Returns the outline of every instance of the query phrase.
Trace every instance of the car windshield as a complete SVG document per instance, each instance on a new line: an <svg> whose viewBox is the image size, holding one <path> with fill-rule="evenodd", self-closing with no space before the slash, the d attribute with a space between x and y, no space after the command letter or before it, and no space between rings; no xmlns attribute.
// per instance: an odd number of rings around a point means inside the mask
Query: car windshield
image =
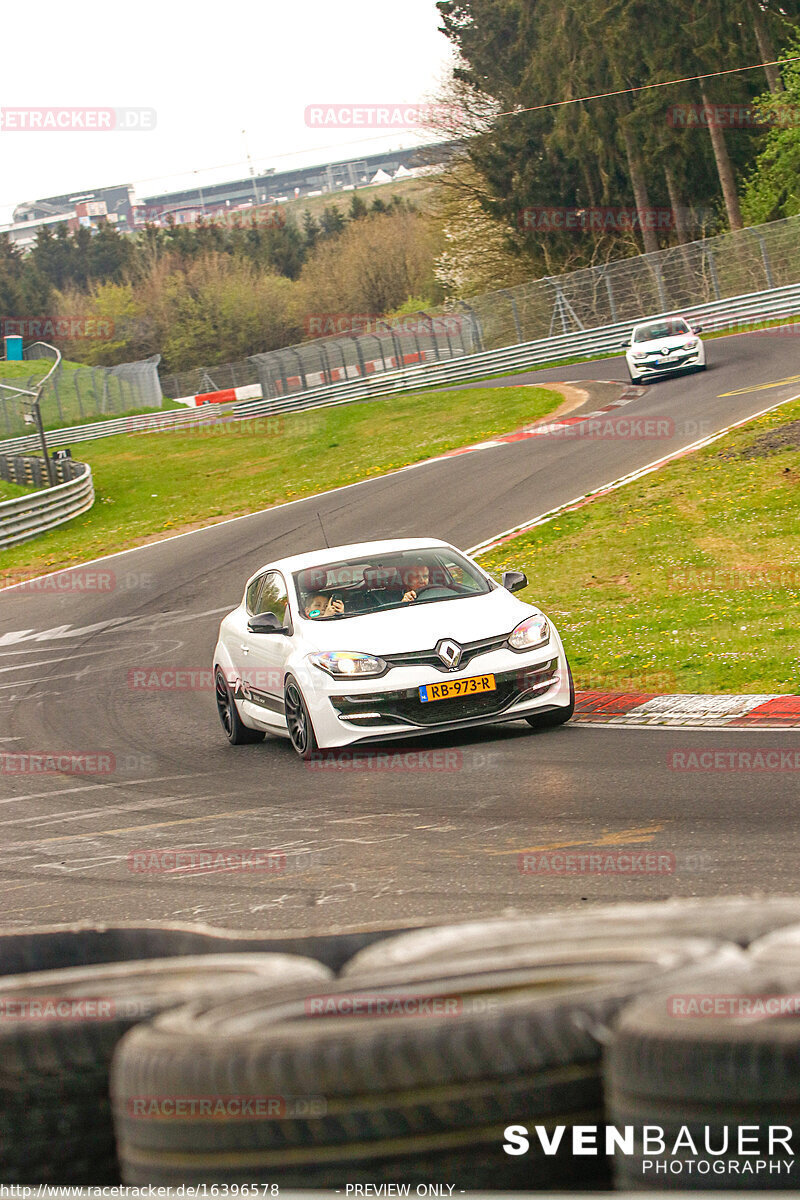
<svg viewBox="0 0 800 1200"><path fill-rule="evenodd" d="M633 340L636 344L664 338L684 335L690 333L687 323L681 319L669 319L638 326L634 331Z"/></svg>
<svg viewBox="0 0 800 1200"><path fill-rule="evenodd" d="M454 600L489 593L491 585L475 566L454 550L442 546L377 555L372 557L342 560L296 572L294 576L302 617L314 620L334 620L417 604Z"/></svg>

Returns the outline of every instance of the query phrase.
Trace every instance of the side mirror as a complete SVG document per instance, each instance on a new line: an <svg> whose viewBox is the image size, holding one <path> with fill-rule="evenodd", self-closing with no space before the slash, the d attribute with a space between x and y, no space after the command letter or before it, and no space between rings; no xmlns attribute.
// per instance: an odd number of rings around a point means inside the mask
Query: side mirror
<svg viewBox="0 0 800 1200"><path fill-rule="evenodd" d="M525 588L528 584L527 576L523 573L518 571L505 571L502 577L502 586L511 593L516 592Z"/></svg>
<svg viewBox="0 0 800 1200"><path fill-rule="evenodd" d="M259 634L267 634L286 633L285 629L280 623L276 615L270 611L251 617L248 621L247 627L249 632Z"/></svg>
<svg viewBox="0 0 800 1200"><path fill-rule="evenodd" d="M620 348L627 350L630 348L630 344L631 344L629 340L627 340L620 343Z"/></svg>
<svg viewBox="0 0 800 1200"><path fill-rule="evenodd" d="M692 333L696 335L698 335L703 332L703 327L701 326L695 326L697 327L692 327Z"/></svg>

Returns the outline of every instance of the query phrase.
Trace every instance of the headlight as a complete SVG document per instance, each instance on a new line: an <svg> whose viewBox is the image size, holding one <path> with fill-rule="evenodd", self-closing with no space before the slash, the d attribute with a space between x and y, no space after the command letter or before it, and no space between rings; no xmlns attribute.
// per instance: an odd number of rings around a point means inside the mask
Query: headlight
<svg viewBox="0 0 800 1200"><path fill-rule="evenodd" d="M549 622L544 614L540 613L527 618L516 627L509 637L508 644L513 650L526 651L545 644L549 640L550 634Z"/></svg>
<svg viewBox="0 0 800 1200"><path fill-rule="evenodd" d="M691 339L683 343L681 348L686 350L690 349L694 349L698 343L696 339Z"/></svg>
<svg viewBox="0 0 800 1200"><path fill-rule="evenodd" d="M386 669L387 664L380 658L365 653L353 652L320 652L309 655L312 664L337 679L349 678L361 676L373 676L382 674Z"/></svg>
<svg viewBox="0 0 800 1200"><path fill-rule="evenodd" d="M633 352L632 357L637 360L640 360L648 357L649 352L643 351L639 351L637 352Z"/></svg>

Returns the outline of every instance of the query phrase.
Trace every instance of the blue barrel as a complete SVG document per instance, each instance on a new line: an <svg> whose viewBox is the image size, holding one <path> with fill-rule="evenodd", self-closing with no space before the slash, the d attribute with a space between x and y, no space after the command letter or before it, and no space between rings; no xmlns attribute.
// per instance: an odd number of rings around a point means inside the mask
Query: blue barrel
<svg viewBox="0 0 800 1200"><path fill-rule="evenodd" d="M19 335L8 335L4 337L5 347L5 355L7 361L23 361L23 338Z"/></svg>

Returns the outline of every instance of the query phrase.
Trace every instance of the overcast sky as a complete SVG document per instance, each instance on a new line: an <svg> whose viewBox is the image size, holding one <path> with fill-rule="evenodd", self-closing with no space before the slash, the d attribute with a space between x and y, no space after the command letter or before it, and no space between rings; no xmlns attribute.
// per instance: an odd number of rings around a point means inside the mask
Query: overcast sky
<svg viewBox="0 0 800 1200"><path fill-rule="evenodd" d="M155 129L145 132L105 131L25 131L7 126L25 119L11 116L0 131L2 171L0 222L10 222L12 208L22 201L120 183L133 183L138 196L247 175L247 150L257 171L329 162L430 140L430 133L398 129L386 134L373 129L313 128L305 123L308 105L409 104L432 98L449 72L451 54L433 0L239 0L196 7L187 3L68 5L61 0L37 0L32 42L13 52L13 22L6 24L0 102L2 109L125 108L156 110Z"/></svg>

